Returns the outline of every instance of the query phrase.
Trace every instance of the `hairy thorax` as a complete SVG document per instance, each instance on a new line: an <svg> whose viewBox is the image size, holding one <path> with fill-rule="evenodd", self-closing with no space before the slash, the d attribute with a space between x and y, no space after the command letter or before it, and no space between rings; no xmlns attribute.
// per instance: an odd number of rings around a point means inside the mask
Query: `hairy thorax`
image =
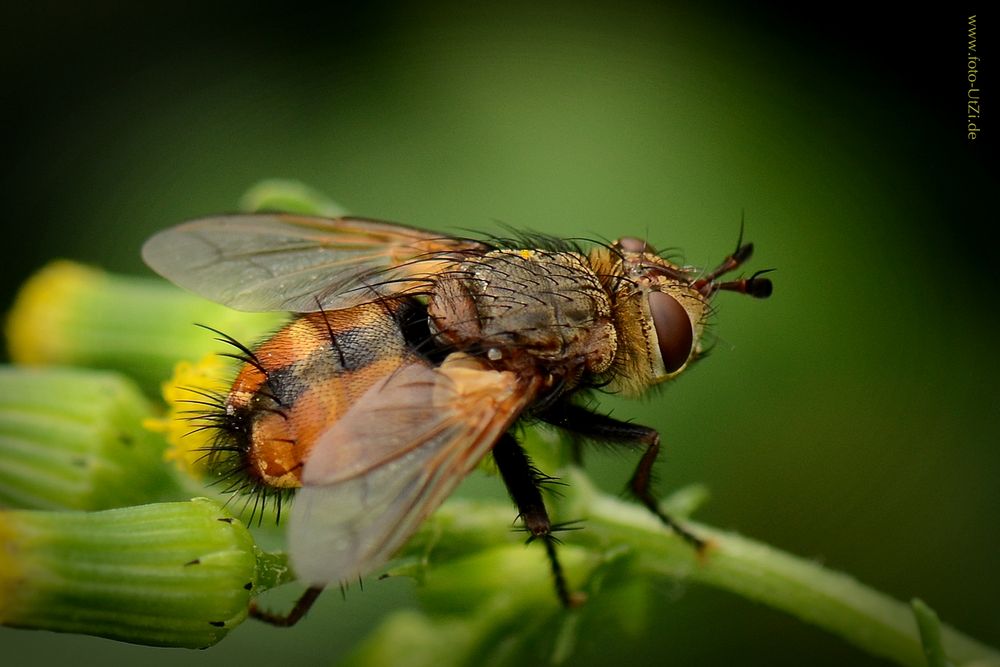
<svg viewBox="0 0 1000 667"><path fill-rule="evenodd" d="M498 369L518 371L542 371L557 381L578 378L581 373L601 374L611 364L617 345L615 328L612 322L610 297L584 257L578 253L505 249L492 251L481 257L463 262L452 271L440 277L428 305L432 331L440 345L484 356Z"/></svg>

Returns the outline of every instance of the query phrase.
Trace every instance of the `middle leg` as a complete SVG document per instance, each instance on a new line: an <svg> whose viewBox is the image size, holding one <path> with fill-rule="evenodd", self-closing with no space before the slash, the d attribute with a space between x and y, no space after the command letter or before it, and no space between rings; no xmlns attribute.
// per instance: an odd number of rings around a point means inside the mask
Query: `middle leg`
<svg viewBox="0 0 1000 667"><path fill-rule="evenodd" d="M493 456L510 496L518 508L519 516L532 539L539 539L543 541L549 561L558 597L565 607L576 607L582 601L580 595L571 593L556 552L556 539L552 534L553 528L541 495L540 486L547 478L533 466L527 454L513 436L508 433L502 436L493 449Z"/></svg>

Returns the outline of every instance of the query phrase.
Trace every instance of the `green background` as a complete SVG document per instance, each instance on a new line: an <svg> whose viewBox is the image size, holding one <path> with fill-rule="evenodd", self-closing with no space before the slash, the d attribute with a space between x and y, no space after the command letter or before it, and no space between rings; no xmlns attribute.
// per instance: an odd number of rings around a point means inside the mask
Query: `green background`
<svg viewBox="0 0 1000 667"><path fill-rule="evenodd" d="M295 177L325 192L353 212L443 231L499 229L499 223L565 236L647 236L657 248L678 247L690 264L713 265L734 249L742 210L757 253L749 269L774 268L775 295L768 302L720 294L713 355L660 393L643 402L604 401L609 410L660 428L666 445L659 470L663 489L704 481L714 496L697 518L817 560L904 600L919 594L948 622L993 645L1000 643L1000 486L994 253L986 223L995 212L994 154L965 138L965 18L957 9L904 19L859 13L800 17L735 6L582 3L475 9L462 4L373 3L330 7L320 14L232 6L187 13L174 6L108 3L87 10L50 3L7 16L4 65L10 103L4 193L9 213L0 298L7 307L19 282L51 257L70 257L121 272L144 273L137 250L149 233L191 217L235 209L241 192L263 177ZM680 585L661 594L647 635L640 641L605 638L606 653L574 665L628 660L653 664L882 664L816 629L722 593ZM391 610L416 603L411 582L390 579L342 599L329 594L300 627L283 631L247 623L219 646L203 653L145 649L95 639L1 630L3 653L51 662L86 654L90 660L174 664L333 662ZM634 460L595 452L588 464L607 489L623 486ZM465 488L503 497L496 479Z"/></svg>

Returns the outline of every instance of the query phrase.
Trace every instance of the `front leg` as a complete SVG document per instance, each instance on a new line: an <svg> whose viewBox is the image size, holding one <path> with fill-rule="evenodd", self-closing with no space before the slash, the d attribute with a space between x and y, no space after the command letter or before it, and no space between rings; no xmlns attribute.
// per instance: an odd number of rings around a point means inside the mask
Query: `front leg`
<svg viewBox="0 0 1000 667"><path fill-rule="evenodd" d="M612 444L630 446L643 446L645 450L629 482L629 490L638 499L666 525L701 553L706 549L707 542L690 532L660 508L659 501L652 492L652 469L660 450L660 435L654 428L618 420L571 403L558 403L538 416L541 420L582 437Z"/></svg>

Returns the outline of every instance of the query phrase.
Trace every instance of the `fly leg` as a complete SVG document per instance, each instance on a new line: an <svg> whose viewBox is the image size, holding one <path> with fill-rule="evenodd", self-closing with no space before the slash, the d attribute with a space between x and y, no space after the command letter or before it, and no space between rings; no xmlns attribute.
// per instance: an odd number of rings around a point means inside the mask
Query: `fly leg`
<svg viewBox="0 0 1000 667"><path fill-rule="evenodd" d="M629 482L629 491L666 525L701 554L707 548L707 542L688 530L660 508L659 502L652 490L652 470L661 447L659 434L654 428L621 421L577 405L563 403L554 406L539 417L545 421L571 433L602 442L618 445L645 447L644 452Z"/></svg>
<svg viewBox="0 0 1000 667"><path fill-rule="evenodd" d="M567 607L576 607L583 601L581 594L570 593L556 550L557 539L552 534L553 528L541 495L540 487L547 479L539 470L534 467L523 449L511 434L504 434L493 448L493 456L507 489L519 512L519 517L530 536L529 540L540 539L545 546L558 596L563 605Z"/></svg>
<svg viewBox="0 0 1000 667"><path fill-rule="evenodd" d="M257 606L256 601L252 602L249 611L250 616L264 622L280 627L290 627L294 625L306 614L323 590L323 586L314 586L307 589L297 601L291 611L286 614L277 614L264 610Z"/></svg>

